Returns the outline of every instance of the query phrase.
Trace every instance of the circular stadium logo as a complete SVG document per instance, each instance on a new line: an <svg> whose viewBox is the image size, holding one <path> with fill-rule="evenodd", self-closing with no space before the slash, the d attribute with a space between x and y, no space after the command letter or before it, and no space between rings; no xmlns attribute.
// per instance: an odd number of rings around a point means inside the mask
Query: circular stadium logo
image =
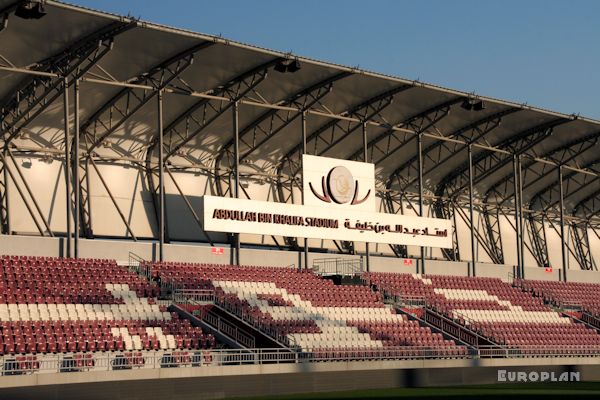
<svg viewBox="0 0 600 400"><path fill-rule="evenodd" d="M350 171L345 166L338 166L331 169L328 175L327 179L328 191L333 201L339 204L349 203L353 199L354 193L354 179Z"/></svg>

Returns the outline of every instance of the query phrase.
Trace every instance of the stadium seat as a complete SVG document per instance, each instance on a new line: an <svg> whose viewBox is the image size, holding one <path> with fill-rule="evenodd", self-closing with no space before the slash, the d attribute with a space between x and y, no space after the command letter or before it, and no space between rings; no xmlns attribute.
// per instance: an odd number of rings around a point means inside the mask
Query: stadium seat
<svg viewBox="0 0 600 400"><path fill-rule="evenodd" d="M165 262L148 265L154 277L162 282L168 282L185 289L214 289L217 300L231 311L236 312L276 338L314 354L329 353L361 355L381 355L386 348L411 346L415 349L436 349L455 356L466 354L466 348L448 340L402 315L397 314L365 285L337 285L310 272L300 272L295 269L251 266L238 266Z"/></svg>
<svg viewBox="0 0 600 400"><path fill-rule="evenodd" d="M166 311L166 307L157 305L154 299L159 293L159 287L119 265L113 260L0 256L0 355L55 353L89 353L106 351L147 350L201 349L215 347L215 340L213 336L202 332L200 328L191 326L190 322Z"/></svg>
<svg viewBox="0 0 600 400"><path fill-rule="evenodd" d="M400 298L422 298L430 308L451 318L495 342L511 347L537 349L546 348L557 352L563 349L571 349L585 342L589 353L600 354L600 335L594 330L575 322L546 306L541 298L534 296L496 278L425 275L414 274L366 273L363 278L371 285L390 295Z"/></svg>

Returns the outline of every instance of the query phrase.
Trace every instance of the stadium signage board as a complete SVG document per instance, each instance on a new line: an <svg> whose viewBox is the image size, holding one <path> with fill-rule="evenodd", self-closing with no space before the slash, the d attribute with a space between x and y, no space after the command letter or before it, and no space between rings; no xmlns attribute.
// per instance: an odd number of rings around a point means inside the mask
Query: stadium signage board
<svg viewBox="0 0 600 400"><path fill-rule="evenodd" d="M208 231L284 236L308 238L424 246L431 247L452 248L451 220L371 212L349 207L343 209L333 210L327 207L281 203L213 196L202 196L203 228Z"/></svg>

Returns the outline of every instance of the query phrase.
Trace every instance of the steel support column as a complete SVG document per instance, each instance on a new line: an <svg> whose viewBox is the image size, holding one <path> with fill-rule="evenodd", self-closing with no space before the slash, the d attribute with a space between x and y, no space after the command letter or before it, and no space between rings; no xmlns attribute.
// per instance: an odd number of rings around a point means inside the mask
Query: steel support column
<svg viewBox="0 0 600 400"><path fill-rule="evenodd" d="M515 223L516 242L517 262L517 271L516 269L517 278L523 279L522 270L522 256L520 246L521 225L520 214L520 203L518 185L519 185L518 178L518 160L517 160L519 156L515 154L513 157L513 171L514 177L513 181L514 185L514 201Z"/></svg>
<svg viewBox="0 0 600 400"><path fill-rule="evenodd" d="M110 190L110 188L101 173L93 158L91 157L87 159L99 178L102 185L105 189L110 198L112 203L124 224L127 230L130 234L133 240L137 242L137 238L134 233L125 215L119 206L116 199ZM88 173L88 180L89 178L89 171Z"/></svg>
<svg viewBox="0 0 600 400"><path fill-rule="evenodd" d="M239 198L239 188L240 184L239 179L239 114L239 105L238 101L235 101L232 110L233 122L234 152L234 190L233 192L236 199ZM235 259L235 265L240 265L240 234L235 232L234 237L235 253L234 251Z"/></svg>
<svg viewBox="0 0 600 400"><path fill-rule="evenodd" d="M307 123L307 115L305 111L302 112L301 129L302 151L302 155L306 154L307 146L307 131L306 127ZM305 270L308 270L308 239L304 237L304 244L303 248L304 258L304 266ZM305 200L304 187L304 174L302 174L303 185L301 190L302 198L302 204L304 205ZM304 172L304 163L302 166Z"/></svg>
<svg viewBox="0 0 600 400"><path fill-rule="evenodd" d="M9 235L11 234L10 225L10 216L8 202L8 181L9 183L8 165L6 164L7 156L7 150L3 148L2 153L0 171L0 221L2 232L0 233Z"/></svg>
<svg viewBox="0 0 600 400"><path fill-rule="evenodd" d="M8 175L12 181L16 190L29 213L41 236L45 236L44 231L37 219L23 191L19 185L16 178L9 168L7 163L8 159L3 157L4 170ZM16 171L19 172L19 169L14 160L11 161L15 164ZM8 179L5 183L8 184ZM10 153L7 154L10 156ZM34 201L35 206L35 198ZM50 231L51 237L52 235Z"/></svg>
<svg viewBox="0 0 600 400"><path fill-rule="evenodd" d="M3 123L0 129L0 136L6 136L5 145L9 144L21 131L26 126L62 96L64 80L68 79L70 84L79 78L84 76L112 49L114 37L134 27L137 23L133 21L127 22L123 21L113 23L103 27L50 57L35 64L36 72L49 75L41 75L29 74L19 83L17 91L11 91L10 95L0 100L0 119Z"/></svg>
<svg viewBox="0 0 600 400"><path fill-rule="evenodd" d="M367 127L366 122L363 122L362 125L363 152L363 160L366 164L368 161L368 144ZM367 242L365 243L366 263L366 271L369 272L370 270L370 254L369 243Z"/></svg>
<svg viewBox="0 0 600 400"><path fill-rule="evenodd" d="M581 138L575 139L550 150L540 155L543 158L553 161L553 163L538 163L535 159L530 159L525 162L524 169L528 175L532 175L534 178L528 178L526 184L523 185L524 190L538 186L555 169L557 164L566 164L583 156L584 153L595 148L600 140L600 130ZM509 184L514 178L514 174L506 174L486 191L484 198L485 203L492 196L500 200L497 205L502 205L509 200L511 196L507 196ZM578 161L578 167L582 169L587 169L600 159L592 159L592 160L580 163ZM545 193L556 186L554 180L550 186L545 186L543 190L536 193L540 195ZM534 200L538 197L533 195L530 199ZM569 180L569 173L564 177ZM533 169L536 165L540 169Z"/></svg>
<svg viewBox="0 0 600 400"><path fill-rule="evenodd" d="M159 141L158 163L159 173L159 261L164 262L165 223L165 201L164 178L164 166L163 125L163 94L162 90L158 90L157 96L158 118L157 134Z"/></svg>
<svg viewBox="0 0 600 400"><path fill-rule="evenodd" d="M203 234L205 235L210 245L214 247L214 242L208 233L204 229L201 218L197 214L188 198L183 191L176 180L174 176L168 167L166 161L165 163L164 170L171 179L176 189L186 205Z"/></svg>
<svg viewBox="0 0 600 400"><path fill-rule="evenodd" d="M6 149L6 153L13 164L14 168L23 184L27 193L28 194L48 233L52 238L54 235L51 229L48 221L44 215L41 208L34 195L34 194L25 177L18 165L10 149ZM41 235L44 236L43 230L41 228L33 211L29 205L27 200L16 179L7 163L7 158L2 161L5 165L5 171L7 171L28 210L34 221Z"/></svg>
<svg viewBox="0 0 600 400"><path fill-rule="evenodd" d="M423 218L423 172L422 137L422 133L417 134L417 146L418 168L418 175L419 197L419 216ZM417 273L425 274L425 250L424 246L420 246L420 261L417 266Z"/></svg>
<svg viewBox="0 0 600 400"><path fill-rule="evenodd" d="M79 178L79 171L80 149L79 150L80 118L79 114L80 108L80 101L79 80L74 81L74 127L73 150L73 160L72 164L73 176L73 192L74 200L73 204L74 210L74 257L78 258L79 256L80 217L79 190L80 183Z"/></svg>
<svg viewBox="0 0 600 400"><path fill-rule="evenodd" d="M471 267L469 271L469 276L475 276L476 274L475 268L476 262L476 253L475 230L474 218L473 195L473 165L472 146L470 143L468 146L468 156L469 184L469 216L471 223L470 236L471 234L471 255L472 259L471 263Z"/></svg>
<svg viewBox="0 0 600 400"><path fill-rule="evenodd" d="M520 231L518 235L519 241L519 246L521 257L521 268L520 275L524 277L525 259L525 245L524 236L525 232L524 223L523 196L523 175L521 161L521 157L519 154L517 157L518 188L519 210L519 227ZM546 243L544 240L544 244ZM542 228L543 230L543 223Z"/></svg>
<svg viewBox="0 0 600 400"><path fill-rule="evenodd" d="M71 240L72 236L71 225L72 208L70 187L71 183L70 170L71 166L70 147L69 104L68 90L69 84L66 77L63 81L63 97L64 119L64 130L65 152L65 177L66 199L66 256L71 258Z"/></svg>
<svg viewBox="0 0 600 400"><path fill-rule="evenodd" d="M563 178L562 167L560 164L558 167L559 193L560 193L560 225L561 247L562 269L562 280L566 282L567 280L567 258L565 236L564 208L564 197Z"/></svg>

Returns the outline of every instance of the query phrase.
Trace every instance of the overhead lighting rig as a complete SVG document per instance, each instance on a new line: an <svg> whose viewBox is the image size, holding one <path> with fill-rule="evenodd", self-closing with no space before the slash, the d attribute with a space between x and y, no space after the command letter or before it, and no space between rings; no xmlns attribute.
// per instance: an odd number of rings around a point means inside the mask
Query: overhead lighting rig
<svg viewBox="0 0 600 400"><path fill-rule="evenodd" d="M462 102L461 106L463 109L471 111L481 111L485 109L485 105L484 101L474 98L467 98Z"/></svg>
<svg viewBox="0 0 600 400"><path fill-rule="evenodd" d="M43 18L47 13L43 4L39 3L30 2L26 2L17 7L15 11L15 16L25 19L35 19L37 20Z"/></svg>
<svg viewBox="0 0 600 400"><path fill-rule="evenodd" d="M293 60L283 60L276 63L274 67L274 70L278 72L283 73L287 72L294 73L301 69L301 64L299 60L295 59Z"/></svg>

